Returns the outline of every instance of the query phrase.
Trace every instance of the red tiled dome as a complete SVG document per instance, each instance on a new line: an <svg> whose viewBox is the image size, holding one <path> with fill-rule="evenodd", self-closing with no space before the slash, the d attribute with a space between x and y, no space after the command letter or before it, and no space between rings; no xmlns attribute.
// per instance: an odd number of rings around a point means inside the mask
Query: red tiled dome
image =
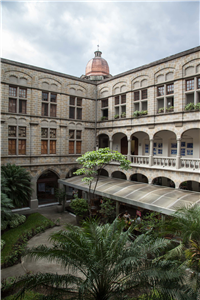
<svg viewBox="0 0 200 300"><path fill-rule="evenodd" d="M102 52L98 51L93 52L95 53L95 57L88 62L86 68L85 75L88 76L95 76L102 75L106 76L109 75L109 68L108 64L106 60L102 58L101 57Z"/></svg>

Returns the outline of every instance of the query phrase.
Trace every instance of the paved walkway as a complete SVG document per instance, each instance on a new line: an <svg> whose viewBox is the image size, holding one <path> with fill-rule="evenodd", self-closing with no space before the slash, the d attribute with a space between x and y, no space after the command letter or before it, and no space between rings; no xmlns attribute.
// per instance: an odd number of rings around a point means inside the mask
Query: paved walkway
<svg viewBox="0 0 200 300"><path fill-rule="evenodd" d="M20 276L24 275L28 272L34 273L39 272L48 272L61 274L65 273L61 266L54 262L49 262L44 259L36 261L26 257L23 257L21 263L1 270L1 279L9 277ZM71 214L67 212L61 213L56 212L56 206L50 206L48 207L38 208L36 211L40 213L49 219L55 221L60 218L60 225L62 226L57 226L49 229L42 233L35 236L29 240L27 246L30 247L41 245L41 244L49 246L51 245L49 238L50 234L63 229L66 223L76 225L76 217Z"/></svg>

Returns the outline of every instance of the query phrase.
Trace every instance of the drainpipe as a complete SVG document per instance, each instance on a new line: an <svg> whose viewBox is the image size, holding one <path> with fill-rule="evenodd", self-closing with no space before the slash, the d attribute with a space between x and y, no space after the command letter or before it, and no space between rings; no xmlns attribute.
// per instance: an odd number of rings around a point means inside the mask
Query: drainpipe
<svg viewBox="0 0 200 300"><path fill-rule="evenodd" d="M95 98L95 141L94 150L96 150L97 136L97 85L96 83Z"/></svg>

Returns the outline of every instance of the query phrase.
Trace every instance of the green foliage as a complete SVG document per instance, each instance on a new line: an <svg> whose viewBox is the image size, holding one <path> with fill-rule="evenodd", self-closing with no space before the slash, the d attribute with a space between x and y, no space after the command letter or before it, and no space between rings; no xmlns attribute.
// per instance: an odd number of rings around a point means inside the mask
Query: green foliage
<svg viewBox="0 0 200 300"><path fill-rule="evenodd" d="M107 224L99 226L98 222L94 220L84 222L82 228L76 226L68 225L64 231L59 231L51 236L54 247L41 246L30 249L28 249L26 254L35 259L40 259L44 258L50 261L56 260L66 267L66 274L62 275L56 274L38 274L21 277L17 282L13 284L13 288L22 288L19 292L19 296L27 290L31 290L36 287L45 286L51 288L51 299L62 299L62 295L68 296L68 299L94 299L98 300L121 299L126 292L141 289L147 292L152 289L157 289L161 295L166 295L166 299L171 296L176 296L175 298L181 300L194 300L194 294L184 281L184 270L178 266L178 262L172 261L169 262L157 259L161 252L169 245L169 241L160 238L154 239L146 235L141 235L134 240L130 239L131 228L123 233L124 223L116 220L111 224ZM72 269L72 275L67 272Z"/></svg>
<svg viewBox="0 0 200 300"><path fill-rule="evenodd" d="M79 216L85 216L83 215L87 214L88 210L88 201L85 199L76 197L75 199L71 200L70 206L73 210L76 215Z"/></svg>
<svg viewBox="0 0 200 300"><path fill-rule="evenodd" d="M194 110L195 106L194 107L194 103L190 103L185 106L185 110L188 111Z"/></svg>
<svg viewBox="0 0 200 300"><path fill-rule="evenodd" d="M114 119L118 119L119 118L119 114L115 114Z"/></svg>
<svg viewBox="0 0 200 300"><path fill-rule="evenodd" d="M125 158L127 157L123 155L117 151L112 151L111 149L107 148L101 148L95 151L91 151L87 152L80 157L76 160L78 163L82 165L82 168L78 169L74 174L79 175L86 175L83 179L84 182L89 185L89 196L90 198L91 186L94 180L95 184L93 188L93 195L94 195L99 178L100 174L97 170L101 170L105 168L110 162L115 161L119 162L120 164L120 168L126 170L130 169L130 161Z"/></svg>
<svg viewBox="0 0 200 300"><path fill-rule="evenodd" d="M198 103L194 106L194 109L200 111L200 102Z"/></svg>
<svg viewBox="0 0 200 300"><path fill-rule="evenodd" d="M32 191L31 184L31 178L30 173L23 168L22 167L10 164L6 164L8 165L2 165L1 168L1 177L4 178L7 190L5 192L8 197L9 198L13 201L13 205L16 207L21 207L24 205L28 205L28 203L30 199Z"/></svg>
<svg viewBox="0 0 200 300"><path fill-rule="evenodd" d="M164 106L163 108L159 108L158 113L163 113L164 111Z"/></svg>
<svg viewBox="0 0 200 300"><path fill-rule="evenodd" d="M23 299L26 300L31 300L40 299L42 298L38 298L42 296L42 294L33 292L34 291L29 291L27 292L26 292ZM7 300L15 300L15 295L11 295L13 296L10 296L4 299Z"/></svg>
<svg viewBox="0 0 200 300"><path fill-rule="evenodd" d="M64 188L58 188L56 189L55 190L55 196L58 201L60 205L65 201L65 197L66 193Z"/></svg>
<svg viewBox="0 0 200 300"><path fill-rule="evenodd" d="M126 112L122 112L121 115L122 118L125 118L126 116Z"/></svg>
<svg viewBox="0 0 200 300"><path fill-rule="evenodd" d="M38 233L43 231L47 228L55 226L54 225L54 223L38 213L34 213L27 217L26 222L16 228L11 229L2 234L2 238L5 242L6 244L1 253L2 262L2 267L5 267L10 266L14 264L18 261L24 250L26 245L27 240L28 240L33 236ZM20 216L21 220L24 216Z"/></svg>
<svg viewBox="0 0 200 300"><path fill-rule="evenodd" d="M174 106L170 106L172 107L166 108L167 113L168 112L173 111L174 110Z"/></svg>
<svg viewBox="0 0 200 300"><path fill-rule="evenodd" d="M148 113L148 111L147 110L137 111L138 110L134 111L133 116L134 118L139 117L143 115L147 115Z"/></svg>
<svg viewBox="0 0 200 300"><path fill-rule="evenodd" d="M152 213L146 214L147 215L143 216L142 221L140 225L139 231L140 231L143 233L145 233L153 235L155 237L161 236L164 225L163 221L162 221L160 213L154 212L150 212Z"/></svg>
<svg viewBox="0 0 200 300"><path fill-rule="evenodd" d="M171 233L182 238L182 241L184 245L188 245L190 240L200 241L200 207L198 204L193 206L187 207L185 207L176 211L173 216L174 218L167 223L167 227L170 234Z"/></svg>
<svg viewBox="0 0 200 300"><path fill-rule="evenodd" d="M105 223L109 222L109 223L114 221L116 213L115 202L108 198L103 197L103 201L100 205L100 209L101 208L99 212L102 216L102 218Z"/></svg>

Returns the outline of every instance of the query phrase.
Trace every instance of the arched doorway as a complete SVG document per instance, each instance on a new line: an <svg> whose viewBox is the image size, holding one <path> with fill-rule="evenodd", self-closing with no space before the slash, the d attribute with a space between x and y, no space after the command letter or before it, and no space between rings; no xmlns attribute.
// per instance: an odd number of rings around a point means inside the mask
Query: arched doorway
<svg viewBox="0 0 200 300"><path fill-rule="evenodd" d="M179 187L181 189L187 190L191 191L200 192L200 182L194 181L185 181L181 183Z"/></svg>
<svg viewBox="0 0 200 300"><path fill-rule="evenodd" d="M71 169L68 173L67 172L66 178L70 178L75 176L77 176L73 173L79 169L76 168Z"/></svg>
<svg viewBox="0 0 200 300"><path fill-rule="evenodd" d="M126 179L124 180L128 179L127 178L125 174L123 172L119 171L114 171L112 174L112 178Z"/></svg>
<svg viewBox="0 0 200 300"><path fill-rule="evenodd" d="M153 179L152 184L157 185L164 186L168 187L175 188L175 184L170 178L164 177L157 177Z"/></svg>
<svg viewBox="0 0 200 300"><path fill-rule="evenodd" d="M42 173L37 182L37 196L39 205L47 203L51 203L57 201L55 197L55 189L59 188L58 187L58 180L59 178L53 171L47 170L46 171Z"/></svg>
<svg viewBox="0 0 200 300"><path fill-rule="evenodd" d="M130 180L133 181L145 183L149 184L148 183L148 179L145 175L138 173L131 175Z"/></svg>

